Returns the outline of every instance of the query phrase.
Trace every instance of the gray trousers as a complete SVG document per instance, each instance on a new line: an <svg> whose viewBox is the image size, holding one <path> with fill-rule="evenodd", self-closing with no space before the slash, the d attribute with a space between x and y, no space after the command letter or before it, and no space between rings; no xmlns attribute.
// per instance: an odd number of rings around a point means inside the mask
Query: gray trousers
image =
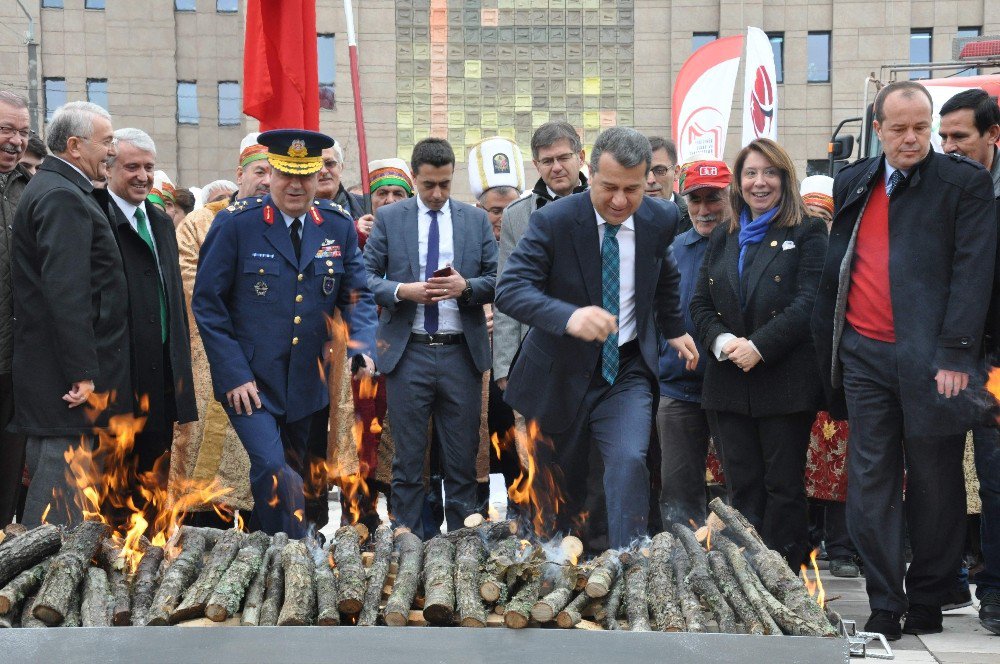
<svg viewBox="0 0 1000 664"><path fill-rule="evenodd" d="M46 516L46 523L61 525L79 524L84 520L76 487L69 484L67 477L69 468L63 454L70 448L84 446L89 450L95 450L97 442L96 436L88 435L79 436L26 436L26 460L30 481L25 502L23 524L30 528L41 524L41 517L47 506L51 504L51 508ZM100 469L93 467L95 478Z"/></svg>
<svg viewBox="0 0 1000 664"><path fill-rule="evenodd" d="M656 422L661 453L661 489L659 499L661 516L664 528L673 523L687 524L691 518L700 525L706 520L706 461L710 431L706 413L699 402L684 401L661 395L657 409Z"/></svg>

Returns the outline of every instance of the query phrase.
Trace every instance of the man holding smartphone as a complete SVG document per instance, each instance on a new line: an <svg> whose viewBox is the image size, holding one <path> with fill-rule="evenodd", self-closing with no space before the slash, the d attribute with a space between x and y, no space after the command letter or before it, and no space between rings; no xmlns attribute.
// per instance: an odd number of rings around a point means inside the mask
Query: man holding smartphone
<svg viewBox="0 0 1000 664"><path fill-rule="evenodd" d="M416 145L410 160L417 196L379 209L364 251L369 286L382 309L378 331L379 367L386 376L388 412L395 440L391 512L394 522L421 534L424 493L423 468L429 440L428 422L432 423L440 442L444 475L446 519L449 531L461 528L465 517L479 510L475 469L479 440L482 376L491 367L491 352L483 305L493 301L497 266L497 247L486 212L449 198L456 157L448 141L429 137Z"/></svg>

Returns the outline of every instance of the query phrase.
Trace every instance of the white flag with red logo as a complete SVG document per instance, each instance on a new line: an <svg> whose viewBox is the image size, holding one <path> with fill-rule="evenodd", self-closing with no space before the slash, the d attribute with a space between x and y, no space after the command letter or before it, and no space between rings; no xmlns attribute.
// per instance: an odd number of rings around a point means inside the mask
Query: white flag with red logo
<svg viewBox="0 0 1000 664"><path fill-rule="evenodd" d="M672 100L672 125L678 150L678 164L684 164L696 159L723 159L724 152L743 42L742 34L712 41L695 51L683 64L675 81Z"/></svg>
<svg viewBox="0 0 1000 664"><path fill-rule="evenodd" d="M777 88L773 50L769 39L764 31L754 27L748 27L746 41L745 83L743 101L743 122L742 145L746 145L757 138L768 138L777 140L778 117Z"/></svg>

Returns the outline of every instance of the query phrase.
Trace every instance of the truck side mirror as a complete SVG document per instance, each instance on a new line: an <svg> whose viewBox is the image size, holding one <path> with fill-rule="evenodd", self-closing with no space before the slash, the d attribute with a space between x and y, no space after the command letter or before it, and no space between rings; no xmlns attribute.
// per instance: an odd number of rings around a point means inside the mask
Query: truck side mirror
<svg viewBox="0 0 1000 664"><path fill-rule="evenodd" d="M853 152L855 139L853 135L846 135L835 138L828 146L828 152L833 160L842 160L849 159Z"/></svg>

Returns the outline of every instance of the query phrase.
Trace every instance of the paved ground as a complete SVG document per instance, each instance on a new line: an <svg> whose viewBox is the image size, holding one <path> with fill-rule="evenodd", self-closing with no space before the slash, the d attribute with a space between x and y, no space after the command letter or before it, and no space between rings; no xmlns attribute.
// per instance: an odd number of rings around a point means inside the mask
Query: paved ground
<svg viewBox="0 0 1000 664"><path fill-rule="evenodd" d="M978 603L974 601L974 606L946 613L943 633L921 637L904 635L902 639L890 645L895 655L894 661L903 664L1000 664L1000 636L993 635L982 627L978 620ZM833 606L844 618L857 620L858 629L862 629L869 612L863 579L844 579L832 577L826 570L822 570L821 575L828 598L832 598ZM494 474L491 478L491 503L501 515L505 513L506 497L501 476ZM340 508L338 500L330 500L330 523L322 532L330 537L339 525ZM384 499L380 501L379 510L383 518L387 518Z"/></svg>

